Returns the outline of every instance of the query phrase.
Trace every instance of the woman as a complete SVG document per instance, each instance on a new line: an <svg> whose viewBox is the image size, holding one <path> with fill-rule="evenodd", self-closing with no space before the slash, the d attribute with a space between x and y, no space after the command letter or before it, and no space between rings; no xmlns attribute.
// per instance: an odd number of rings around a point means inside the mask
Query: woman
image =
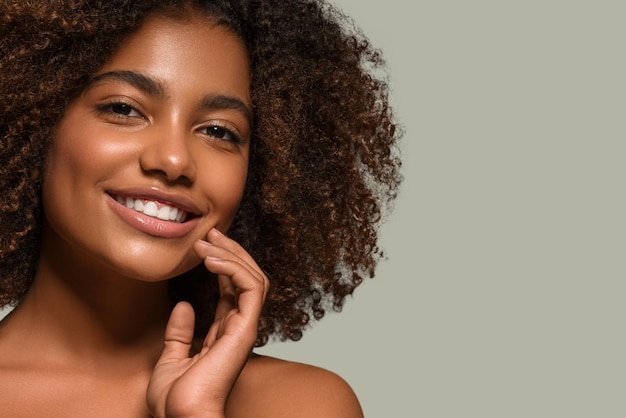
<svg viewBox="0 0 626 418"><path fill-rule="evenodd" d="M252 347L264 345L270 337L297 340L311 320L321 318L328 307L338 308L364 277L372 276L380 254L376 246L378 223L399 182L396 133L387 104L385 84L371 75L381 60L362 37L347 32L338 13L317 1L49 1L37 2L1 2L1 156L3 177L0 303L18 305L0 325L0 416L313 417L362 417L357 398L343 379L322 369L252 354Z"/></svg>

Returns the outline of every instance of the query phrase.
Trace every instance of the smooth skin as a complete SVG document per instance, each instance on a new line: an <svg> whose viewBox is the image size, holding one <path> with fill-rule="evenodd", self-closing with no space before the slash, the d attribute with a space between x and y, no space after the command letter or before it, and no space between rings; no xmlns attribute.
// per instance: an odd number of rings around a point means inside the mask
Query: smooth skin
<svg viewBox="0 0 626 418"><path fill-rule="evenodd" d="M43 181L44 217L41 252L35 280L22 302L0 325L0 416L23 417L275 417L362 417L362 411L352 390L339 376L319 368L252 354L260 312L269 288L268 278L248 253L224 234L232 221L243 192L248 166L250 134L249 64L244 44L225 28L213 26L205 17L192 15L184 21L155 16L147 20L98 73L83 94L71 103L59 124L48 158ZM217 275L221 294L216 319L204 341L193 341L194 312L190 305L182 301L170 312L166 281L200 263ZM190 220L181 224L144 215L116 202L119 196L158 201L187 210Z"/></svg>

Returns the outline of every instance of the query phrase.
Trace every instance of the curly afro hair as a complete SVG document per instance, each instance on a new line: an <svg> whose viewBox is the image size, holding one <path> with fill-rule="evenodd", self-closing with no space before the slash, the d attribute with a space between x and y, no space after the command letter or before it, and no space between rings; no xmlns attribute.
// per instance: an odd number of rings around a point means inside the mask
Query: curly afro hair
<svg viewBox="0 0 626 418"><path fill-rule="evenodd" d="M252 74L252 100L255 114L248 179L243 199L229 235L242 244L265 270L272 284L259 324L257 346L263 345L271 338L299 340L310 321L322 318L328 309L340 310L345 300L364 279L372 276L383 254L377 245L379 225L396 195L401 180L398 142L401 136L388 103L388 92L381 55L348 19L331 5L315 0L47 0L29 1L0 0L0 176L4 180L0 200L0 305L17 304L32 282L37 264L41 220L40 177L53 131L69 102L81 92L90 76L110 58L122 40L139 27L146 16L156 13L182 20L192 12L206 14L208 24L224 25L243 39L249 52ZM190 300L197 313L197 335L207 332L219 294L214 280L206 280L208 271L198 268L170 281L172 303L182 299Z"/></svg>

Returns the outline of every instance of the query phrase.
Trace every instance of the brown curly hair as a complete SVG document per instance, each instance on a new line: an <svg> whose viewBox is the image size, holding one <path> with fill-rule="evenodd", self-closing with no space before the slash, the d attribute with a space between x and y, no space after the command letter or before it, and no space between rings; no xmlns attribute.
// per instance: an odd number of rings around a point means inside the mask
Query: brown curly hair
<svg viewBox="0 0 626 418"><path fill-rule="evenodd" d="M382 57L344 14L320 0L49 0L27 1L0 0L0 177L4 180L0 200L0 306L17 303L30 286L37 264L41 217L40 176L52 134L68 103L81 92L90 76L110 58L120 43L150 14L159 13L182 19L189 10L202 11L215 23L228 27L245 41L251 61L254 120L249 175L242 202L229 235L242 244L265 270L272 284L259 325L257 346L265 344L269 337L298 340L311 320L323 318L326 309L340 310L346 298L367 277L372 277L382 253L378 247L378 227L396 195L401 180L398 142L401 135L390 110ZM207 331L218 295L214 280L206 280L207 271L201 267L171 280L172 301L190 299L197 313L197 334Z"/></svg>

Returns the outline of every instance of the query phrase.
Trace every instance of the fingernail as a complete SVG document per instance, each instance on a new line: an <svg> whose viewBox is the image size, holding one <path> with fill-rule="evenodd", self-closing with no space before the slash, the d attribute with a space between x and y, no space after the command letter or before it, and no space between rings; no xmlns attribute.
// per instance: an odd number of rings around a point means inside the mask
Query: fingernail
<svg viewBox="0 0 626 418"><path fill-rule="evenodd" d="M198 239L197 242L204 246L209 247L214 247L214 245L207 241L200 239Z"/></svg>
<svg viewBox="0 0 626 418"><path fill-rule="evenodd" d="M224 236L224 233L223 233L216 228L214 227L212 230L218 233L219 235Z"/></svg>

